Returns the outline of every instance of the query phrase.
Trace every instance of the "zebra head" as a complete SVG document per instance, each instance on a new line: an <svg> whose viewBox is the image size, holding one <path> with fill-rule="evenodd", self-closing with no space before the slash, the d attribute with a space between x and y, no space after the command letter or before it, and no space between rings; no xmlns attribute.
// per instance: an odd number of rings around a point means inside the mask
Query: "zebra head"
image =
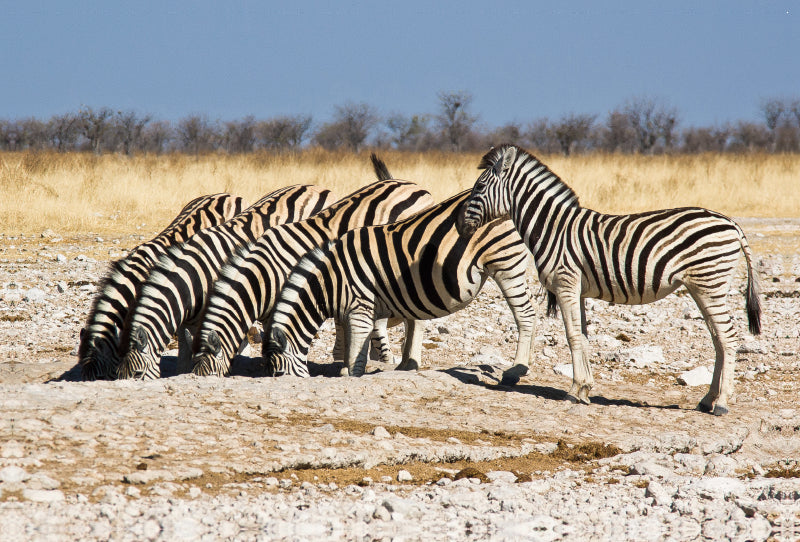
<svg viewBox="0 0 800 542"><path fill-rule="evenodd" d="M192 372L200 376L224 376L227 371L226 367L229 367L229 363L224 358L220 338L217 332L212 330L208 332L202 332L198 339L199 343L199 347L192 359L192 363L193 367Z"/></svg>
<svg viewBox="0 0 800 542"><path fill-rule="evenodd" d="M267 375L276 377L280 376L289 375L304 377L310 377L305 357L295 352L287 339L286 334L280 329L273 328L271 332L269 341L265 344L262 352Z"/></svg>
<svg viewBox="0 0 800 542"><path fill-rule="evenodd" d="M94 333L86 328L80 330L80 344L78 352L79 363L82 379L87 381L102 380L112 380L116 378L116 369L119 363L119 358L116 345L118 341L118 329L114 325L112 337L105 333L101 334Z"/></svg>
<svg viewBox="0 0 800 542"><path fill-rule="evenodd" d="M158 358L154 352L146 331L142 326L134 326L130 332L130 348L122 360L117 370L117 378L122 379L154 379L159 377L159 371Z"/></svg>
<svg viewBox="0 0 800 542"><path fill-rule="evenodd" d="M517 156L517 147L507 144L492 149L483 157L478 168L483 170L473 187L471 194L462 205L456 221L456 228L460 235L467 237L473 235L478 228L498 218L508 217L510 210L508 183L508 174Z"/></svg>

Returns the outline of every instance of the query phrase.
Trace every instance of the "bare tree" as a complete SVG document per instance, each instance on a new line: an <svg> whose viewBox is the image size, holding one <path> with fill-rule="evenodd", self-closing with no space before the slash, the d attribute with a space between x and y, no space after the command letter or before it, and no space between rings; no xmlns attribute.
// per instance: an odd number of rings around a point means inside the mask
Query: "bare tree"
<svg viewBox="0 0 800 542"><path fill-rule="evenodd" d="M179 143L185 151L190 152L196 156L203 152L207 152L214 149L217 138L217 130L205 116L199 115L192 115L179 121L176 131Z"/></svg>
<svg viewBox="0 0 800 542"><path fill-rule="evenodd" d="M720 127L690 127L684 130L682 134L682 151L688 153L723 152L726 150L731 132L730 126L722 126Z"/></svg>
<svg viewBox="0 0 800 542"><path fill-rule="evenodd" d="M778 98L773 98L762 101L761 111L764 117L765 123L768 129L773 133L776 129L780 120L787 108L783 100Z"/></svg>
<svg viewBox="0 0 800 542"><path fill-rule="evenodd" d="M484 142L483 147L488 148L505 143L512 143L522 145L526 144L522 129L520 125L512 122L492 130L483 136Z"/></svg>
<svg viewBox="0 0 800 542"><path fill-rule="evenodd" d="M732 140L729 149L735 152L743 152L766 151L771 147L771 134L767 127L757 123L745 121L739 121L732 130Z"/></svg>
<svg viewBox="0 0 800 542"><path fill-rule="evenodd" d="M429 130L430 118L428 115L417 115L407 116L399 114L395 114L387 119L386 125L390 132L390 140L392 145L399 150L414 151L420 151L429 149L434 145L433 136Z"/></svg>
<svg viewBox="0 0 800 542"><path fill-rule="evenodd" d="M608 117L604 126L597 131L596 138L598 142L598 146L607 152L634 152L637 148L637 134L629 116L625 112L615 109L609 113Z"/></svg>
<svg viewBox="0 0 800 542"><path fill-rule="evenodd" d="M574 147L588 140L595 117L594 115L583 114L579 115L574 114L570 114L563 117L557 122L552 124L550 129L562 152L565 156L569 156Z"/></svg>
<svg viewBox="0 0 800 542"><path fill-rule="evenodd" d="M628 118L629 122L635 133L639 153L651 153L659 140L663 141L665 148L670 148L674 141L674 132L677 122L677 112L673 109L659 103L653 99L647 98L639 98L628 101L622 111Z"/></svg>
<svg viewBox="0 0 800 542"><path fill-rule="evenodd" d="M113 114L112 110L106 107L96 110L89 107L79 111L79 117L81 122L82 134L87 140L92 151L96 154L102 153L102 141L111 125L110 120Z"/></svg>
<svg viewBox="0 0 800 542"><path fill-rule="evenodd" d="M222 143L227 153L245 153L252 152L255 146L257 138L256 133L256 122L253 116L248 116L238 121L229 121L225 123L222 135Z"/></svg>
<svg viewBox="0 0 800 542"><path fill-rule="evenodd" d="M354 152L358 152L365 142L370 132L378 122L379 118L375 110L366 103L348 103L344 105L335 107L334 121L321 125L314 137L314 142L326 149L335 149L346 148Z"/></svg>
<svg viewBox="0 0 800 542"><path fill-rule="evenodd" d="M173 137L173 130L169 121L156 121L150 123L144 127L142 134L141 148L146 152L153 152L159 154L167 150L167 145Z"/></svg>
<svg viewBox="0 0 800 542"><path fill-rule="evenodd" d="M122 151L127 155L131 155L136 150L141 148L144 129L151 120L150 115L140 116L135 111L129 111L125 112L119 111L114 115L114 125L118 141Z"/></svg>
<svg viewBox="0 0 800 542"><path fill-rule="evenodd" d="M441 92L438 95L440 106L440 111L436 118L437 124L447 145L454 151L462 151L478 117L470 114L469 110L472 100L471 94L465 91L449 93Z"/></svg>
<svg viewBox="0 0 800 542"><path fill-rule="evenodd" d="M528 125L526 130L523 135L528 144L536 151L540 153L547 153L556 152L557 147L552 138L551 122L546 118L541 118L533 121Z"/></svg>
<svg viewBox="0 0 800 542"><path fill-rule="evenodd" d="M259 122L256 127L256 132L261 146L268 149L278 150L295 149L300 147L304 140L311 126L312 118L309 114L305 116L299 115L297 116L280 116L264 121Z"/></svg>
<svg viewBox="0 0 800 542"><path fill-rule="evenodd" d="M48 140L51 147L59 152L63 152L74 149L80 134L81 127L80 124L81 121L78 115L71 113L64 113L66 114L53 116L50 120L47 125Z"/></svg>

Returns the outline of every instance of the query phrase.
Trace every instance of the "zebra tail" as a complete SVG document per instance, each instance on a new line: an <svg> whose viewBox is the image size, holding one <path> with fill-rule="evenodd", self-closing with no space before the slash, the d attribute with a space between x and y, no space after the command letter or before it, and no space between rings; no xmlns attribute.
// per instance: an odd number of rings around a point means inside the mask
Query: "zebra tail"
<svg viewBox="0 0 800 542"><path fill-rule="evenodd" d="M753 270L752 259L752 254L749 246L743 233L741 233L740 243L745 257L747 268L746 309L749 331L754 335L759 335L761 332L761 315L762 311L760 297L760 287L757 272Z"/></svg>
<svg viewBox="0 0 800 542"><path fill-rule="evenodd" d="M379 158L377 157L375 153L371 153L370 158L376 175L379 181L389 180L393 178L384 162Z"/></svg>
<svg viewBox="0 0 800 542"><path fill-rule="evenodd" d="M547 307L546 312L547 316L553 318L557 316L557 311L558 307L557 303L557 299L554 293L547 291Z"/></svg>

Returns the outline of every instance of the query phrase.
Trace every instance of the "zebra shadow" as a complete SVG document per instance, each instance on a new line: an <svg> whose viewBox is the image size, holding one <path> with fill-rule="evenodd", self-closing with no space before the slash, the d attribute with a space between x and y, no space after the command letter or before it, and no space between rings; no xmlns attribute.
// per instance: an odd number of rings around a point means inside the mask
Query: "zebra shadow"
<svg viewBox="0 0 800 542"><path fill-rule="evenodd" d="M518 383L512 386L499 384L503 373L499 368L488 365L477 365L466 367L462 366L441 370L445 373L468 385L474 385L497 391L535 396L543 399L564 401L568 400L567 390L546 386ZM668 410L683 409L680 405L673 404L665 405L650 404L646 402L626 399L608 398L598 395L590 396L590 400L593 405L610 406L623 406L643 408L670 409Z"/></svg>

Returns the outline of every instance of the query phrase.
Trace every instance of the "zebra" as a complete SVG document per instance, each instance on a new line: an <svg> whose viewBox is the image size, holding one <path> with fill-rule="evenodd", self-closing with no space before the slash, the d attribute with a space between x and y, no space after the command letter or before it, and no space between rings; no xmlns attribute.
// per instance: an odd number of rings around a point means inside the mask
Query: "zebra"
<svg viewBox="0 0 800 542"><path fill-rule="evenodd" d="M260 320L267 331L274 303L291 269L309 251L343 235L348 230L370 224L386 223L405 218L432 205L433 199L429 192L408 181L384 179L362 188L318 215L307 220L269 230L256 242L241 250L222 270L213 290L193 346L193 373L200 375L227 375L237 345L253 320ZM378 338L385 344L385 333Z"/></svg>
<svg viewBox="0 0 800 542"><path fill-rule="evenodd" d="M178 366L179 372L185 372L191 353L190 331L205 302L211 285L218 275L218 271L237 248L255 239L268 229L279 224L307 218L329 205L333 198L331 191L311 185L295 185L275 190L227 222L198 233L186 242L170 249L151 273L136 299L136 305L130 312L120 335L120 354L122 358L117 371L118 378L157 378L159 374L158 358L173 334L177 332L179 345Z"/></svg>
<svg viewBox="0 0 800 542"><path fill-rule="evenodd" d="M407 219L393 224L360 228L349 232L336 241L310 253L295 267L277 301L264 357L268 368L276 375L309 376L306 359L310 343L322 323L329 317L341 321L345 329L346 369L341 372L360 377L365 371L367 339L374 319L399 318L406 322L406 337L403 347L403 358L397 370L419 369L422 337L419 321L446 316L466 307L477 295L488 277L493 277L505 297L515 319L519 333L514 367L504 373L503 384L514 384L529 366L535 315L525 274L529 263L528 252L512 223L507 220L498 220L485 225L472 240L461 239L454 226L460 208L470 191L464 191L427 210Z"/></svg>
<svg viewBox="0 0 800 542"><path fill-rule="evenodd" d="M224 222L240 212L243 206L243 198L225 193L199 196L189 202L165 229L152 239L135 247L126 257L112 263L109 271L100 282L85 325L81 330L78 352L78 362L83 380L112 379L116 377L116 370L119 360L117 353L119 332L141 285L147 277L150 271L171 246L184 242L197 232Z"/></svg>
<svg viewBox="0 0 800 542"><path fill-rule="evenodd" d="M462 209L457 226L462 235L470 236L483 224L498 217L510 216L532 254L539 279L548 292L548 311L561 310L573 364L573 380L568 399L589 404L588 394L593 384L586 335L584 298L595 298L621 304L643 304L657 301L684 285L697 304L709 329L716 352L714 372L710 389L697 406L699 410L721 416L728 412L727 400L733 391L736 334L726 298L739 258L739 251L743 252L747 268L746 307L749 331L758 335L762 329L758 278L752 267L752 254L742 229L731 219L715 211L694 207L660 210L628 215L606 215L580 206L575 192L530 153L514 145L506 144L491 150L482 158L479 167L482 171Z"/></svg>

